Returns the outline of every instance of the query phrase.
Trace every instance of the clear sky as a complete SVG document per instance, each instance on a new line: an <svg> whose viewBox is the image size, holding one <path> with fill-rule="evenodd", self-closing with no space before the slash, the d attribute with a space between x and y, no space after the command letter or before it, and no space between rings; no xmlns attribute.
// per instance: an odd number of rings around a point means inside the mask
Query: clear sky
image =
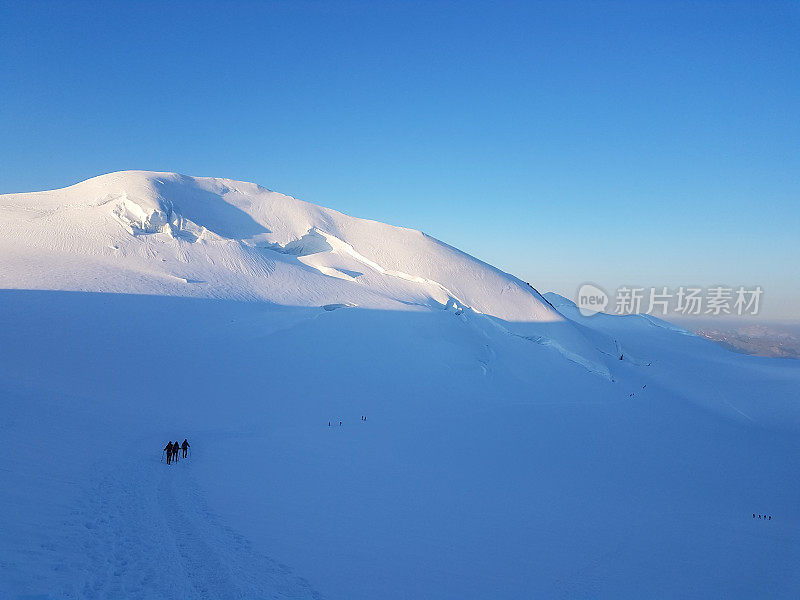
<svg viewBox="0 0 800 600"><path fill-rule="evenodd" d="M523 278L542 291L555 290L571 297L586 280L605 286L762 285L765 317L800 320L800 3L796 2L229 2L30 2L0 1L0 193L62 187L101 173L126 169L160 170L246 180L357 216L420 229Z"/></svg>

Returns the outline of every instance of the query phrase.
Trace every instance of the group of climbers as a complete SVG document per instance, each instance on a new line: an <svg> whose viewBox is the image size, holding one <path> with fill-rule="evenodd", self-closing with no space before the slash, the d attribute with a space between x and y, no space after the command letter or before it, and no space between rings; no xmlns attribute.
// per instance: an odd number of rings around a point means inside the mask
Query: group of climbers
<svg viewBox="0 0 800 600"><path fill-rule="evenodd" d="M361 417L361 421L366 421L367 419L367 417L363 415ZM340 420L338 423L339 426L342 426L343 422ZM332 421L329 421L328 424L329 427L331 427L332 423Z"/></svg>
<svg viewBox="0 0 800 600"><path fill-rule="evenodd" d="M177 441L168 443L164 450L166 454L166 461L168 465L179 459L179 455L182 449L183 458L187 458L187 452L190 446L187 439L184 439L183 443L179 444Z"/></svg>

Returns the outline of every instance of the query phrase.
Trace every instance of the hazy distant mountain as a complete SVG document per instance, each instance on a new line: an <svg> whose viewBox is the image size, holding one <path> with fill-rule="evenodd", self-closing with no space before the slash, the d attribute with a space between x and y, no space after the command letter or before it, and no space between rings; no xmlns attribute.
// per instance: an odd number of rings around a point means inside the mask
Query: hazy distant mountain
<svg viewBox="0 0 800 600"><path fill-rule="evenodd" d="M800 359L800 326L784 325L759 325L751 324L738 326L721 326L706 325L692 329L697 335L716 342L733 351L757 356Z"/></svg>

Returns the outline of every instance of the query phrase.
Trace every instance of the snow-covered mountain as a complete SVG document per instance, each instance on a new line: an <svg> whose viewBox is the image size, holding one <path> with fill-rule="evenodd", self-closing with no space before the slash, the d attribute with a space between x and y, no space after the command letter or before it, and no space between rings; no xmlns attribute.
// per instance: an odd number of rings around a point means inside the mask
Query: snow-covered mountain
<svg viewBox="0 0 800 600"><path fill-rule="evenodd" d="M359 307L384 310L407 310L414 307L448 309L496 318L492 324L560 350L565 356L608 378L609 371L596 351L536 290L520 280L416 230L356 218L271 191L254 184L224 179L189 177L172 173L129 171L100 176L61 190L0 196L0 287L179 296L265 301L284 306Z"/></svg>
<svg viewBox="0 0 800 600"><path fill-rule="evenodd" d="M563 321L562 317L538 294L521 281L420 232L355 218L271 191L254 184L222 179L188 177L172 173L126 171L97 177L62 190L1 196L0 230L4 267L0 282L4 287L114 292L257 300L287 305L310 306L344 301L370 308L401 310L408 305L431 307L454 303L510 321L533 322ZM15 259L25 264L15 269Z"/></svg>
<svg viewBox="0 0 800 600"><path fill-rule="evenodd" d="M61 190L0 196L0 476L0 597L93 598L487 598L796 597L800 591L800 521L796 508L800 486L793 474L800 451L799 363L733 354L661 320L645 316L582 316L572 302L555 294L542 295L526 283L421 232L351 217L243 182L128 170L98 177ZM191 442L192 458L167 467L159 458L168 439Z"/></svg>

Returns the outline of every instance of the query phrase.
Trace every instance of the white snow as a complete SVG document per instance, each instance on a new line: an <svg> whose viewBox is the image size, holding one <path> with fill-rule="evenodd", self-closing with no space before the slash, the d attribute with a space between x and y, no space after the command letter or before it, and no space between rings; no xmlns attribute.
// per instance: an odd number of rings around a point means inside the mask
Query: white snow
<svg viewBox="0 0 800 600"><path fill-rule="evenodd" d="M737 355L652 317L581 316L574 303L553 294L542 295L521 281L420 232L354 218L243 182L134 171L101 176L62 190L0 196L0 478L0 597L75 598L643 598L795 598L800 592L797 458L800 452L799 362ZM192 458L169 467L159 461L165 442L186 437L192 445Z"/></svg>

